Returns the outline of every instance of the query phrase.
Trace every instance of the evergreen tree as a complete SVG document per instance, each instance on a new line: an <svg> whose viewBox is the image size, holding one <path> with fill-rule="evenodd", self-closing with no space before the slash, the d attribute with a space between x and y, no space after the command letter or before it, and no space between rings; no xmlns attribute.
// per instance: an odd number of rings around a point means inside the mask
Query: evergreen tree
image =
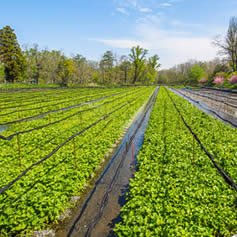
<svg viewBox="0 0 237 237"><path fill-rule="evenodd" d="M17 41L17 39L13 29L9 26L6 26L1 29L0 30L0 62L4 64L5 78L7 82L12 83L17 80L21 80L23 76L25 68L25 59L23 55L20 47Z"/></svg>
<svg viewBox="0 0 237 237"><path fill-rule="evenodd" d="M4 82L5 77L4 72L4 68L3 64L0 63L0 83Z"/></svg>

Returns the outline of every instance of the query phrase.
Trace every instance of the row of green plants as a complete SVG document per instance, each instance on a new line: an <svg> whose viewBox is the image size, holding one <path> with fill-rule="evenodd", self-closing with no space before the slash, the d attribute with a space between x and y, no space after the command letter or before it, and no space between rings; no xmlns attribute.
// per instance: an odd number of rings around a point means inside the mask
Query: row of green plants
<svg viewBox="0 0 237 237"><path fill-rule="evenodd" d="M213 118L199 110L187 101L162 87L159 92L157 100L152 113L146 133L143 146L138 156L138 169L130 183L130 190L127 197L127 201L121 212L122 221L116 225L115 232L117 236L165 236L169 237L202 236L215 236L217 237L232 236L237 233L236 192L228 185L214 167L209 159L197 143L181 119L169 96L173 99L184 118L198 136L209 152L213 154L217 163L222 166L227 173L236 179L237 147L235 146L237 137L235 129Z"/></svg>
<svg viewBox="0 0 237 237"><path fill-rule="evenodd" d="M52 93L43 93L38 96L34 94L30 93L30 95L24 98L19 97L9 102L9 98L4 96L1 101L0 112L0 124L2 124L29 117L39 115L43 113L51 112L52 111L55 115L55 112L62 112L66 111L71 110L71 107L75 107L84 102L88 102L94 100L107 96L111 96L115 94L125 93L129 90L115 89L95 89L92 94L89 89L80 89L76 90L66 90L59 93L61 90L57 90ZM64 111L54 111L57 110L63 110ZM4 101L4 98L8 99ZM4 95L7 96L7 94Z"/></svg>
<svg viewBox="0 0 237 237"><path fill-rule="evenodd" d="M114 98L108 98L103 101L97 102L93 104L86 105L78 111L71 111L70 114L76 114L58 123L53 123L41 129L37 129L32 131L27 129L40 125L45 122L48 123L48 118L35 120L36 121L30 121L25 124L20 123L11 127L2 133L2 135L8 135L18 131L31 131L26 133L18 134L9 141L0 139L1 151L7 151L7 160L5 152L0 153L0 165L1 163L0 171L2 174L0 178L0 183L3 185L17 175L29 165L33 163L42 157L48 154L50 150L54 149L56 147L68 137L88 126L94 121L110 111L112 109L121 106L129 101L133 101L137 96L143 98L142 93L150 93L151 89L141 89L135 93L131 93L129 92L127 96L123 95L124 96L119 95ZM65 117L64 112L61 116Z"/></svg>
<svg viewBox="0 0 237 237"><path fill-rule="evenodd" d="M80 115L56 125L16 136L10 141L0 140L1 146L1 171L0 187L2 187L15 178L28 167L48 155L68 138L88 127L94 123L95 125L90 128L63 145L60 149L47 159L36 166L4 192L0 196L0 236L21 236L29 234L36 230L41 230L47 228L51 224L57 222L59 218L66 209L72 206L71 197L81 195L85 189L88 182L93 176L97 169L103 162L106 154L113 145L119 138L128 122L132 118L136 112L148 99L154 90L154 88L141 88L132 94L131 90L124 89L126 92L122 98L120 93L115 98L108 98L105 104L101 101L85 106L90 107L100 104L101 106L95 109L86 111Z"/></svg>
<svg viewBox="0 0 237 237"><path fill-rule="evenodd" d="M57 88L61 86L57 84L29 84L17 83L13 84L9 83L1 83L0 85L0 89L3 90L21 89L25 89L40 88L40 89L43 88Z"/></svg>
<svg viewBox="0 0 237 237"><path fill-rule="evenodd" d="M237 182L235 166L237 163L237 149L235 145L237 142L237 135L236 128L230 126L218 120L211 117L204 112L200 113L200 110L191 104L187 101L178 96L173 93L170 93L176 104L178 108L181 112L186 121L190 124L194 132L199 136L200 140L205 142L205 145L208 151L209 151L214 155L216 160L235 180Z"/></svg>

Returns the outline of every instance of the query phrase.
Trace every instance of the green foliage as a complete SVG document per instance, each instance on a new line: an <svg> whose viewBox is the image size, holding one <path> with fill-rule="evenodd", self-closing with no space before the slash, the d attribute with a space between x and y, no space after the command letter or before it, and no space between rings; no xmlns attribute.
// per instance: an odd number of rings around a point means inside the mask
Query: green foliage
<svg viewBox="0 0 237 237"><path fill-rule="evenodd" d="M125 206L122 209L122 222L116 225L115 231L118 237L127 236L167 236L171 237L198 236L206 237L213 236L232 236L237 233L236 193L224 180L214 167L211 162L201 149L185 126L170 99L165 89L161 88L158 95L157 101L152 112L142 148L138 156L138 170L135 174L135 178L131 180L129 192ZM237 147L233 144L237 143L236 130L202 112L187 101L173 93L169 92L187 122L206 147L215 157L216 162L221 165L228 174L236 180Z"/></svg>
<svg viewBox="0 0 237 237"><path fill-rule="evenodd" d="M122 82L126 83L128 82L129 74L129 73L131 69L131 63L128 58L127 56L123 55L120 60L120 64L119 66L122 72L121 75L122 73Z"/></svg>
<svg viewBox="0 0 237 237"><path fill-rule="evenodd" d="M49 51L47 50L43 50L39 52L40 64L39 80L41 84L45 83L46 84L60 84L61 80L60 76L58 74L58 68L63 56L61 52L56 50Z"/></svg>
<svg viewBox="0 0 237 237"><path fill-rule="evenodd" d="M213 74L213 78L217 73L221 72L228 73L230 71L227 65L223 64L218 64L215 66L212 76Z"/></svg>
<svg viewBox="0 0 237 237"><path fill-rule="evenodd" d="M143 72L145 68L145 58L148 52L148 50L146 49L144 49L138 45L139 46L133 47L132 46L131 53L129 55L130 59L132 63L134 72L133 73L133 78L132 82L133 84L140 79L141 75Z"/></svg>
<svg viewBox="0 0 237 237"><path fill-rule="evenodd" d="M37 88L41 89L46 88L56 88L60 86L57 84L31 84L25 83L27 84L21 83L16 83L12 84L4 83L5 84L0 84L0 89L5 90L20 89L18 90L23 89L32 89Z"/></svg>
<svg viewBox="0 0 237 237"><path fill-rule="evenodd" d="M90 71L90 64L89 66L88 62L84 56L77 54L74 58L73 56L73 60L75 64L74 79L73 83L75 84L79 83L81 84L86 83L91 76L92 76Z"/></svg>
<svg viewBox="0 0 237 237"><path fill-rule="evenodd" d="M5 76L7 82L12 83L16 81L22 81L23 79L26 63L25 64L25 59L21 51L21 49L17 41L17 39L13 29L9 26L6 26L1 29L0 30L0 62L4 64Z"/></svg>
<svg viewBox="0 0 237 237"><path fill-rule="evenodd" d="M27 65L26 70L26 80L31 83L34 84L38 84L40 80L40 72L42 68L42 63L43 63L42 59L41 54L38 49L38 45L34 45L34 47L24 51L24 57L25 55Z"/></svg>
<svg viewBox="0 0 237 237"><path fill-rule="evenodd" d="M108 84L111 79L113 70L114 62L114 56L112 52L113 51L106 51L102 57L102 58L99 64L102 75L102 84Z"/></svg>
<svg viewBox="0 0 237 237"><path fill-rule="evenodd" d="M146 79L145 83L155 83L156 79L157 81L158 72L158 68L162 65L160 64L159 63L159 56L157 55L155 55L151 57L148 60L147 65L146 63L147 70Z"/></svg>
<svg viewBox="0 0 237 237"><path fill-rule="evenodd" d="M64 86L75 84L88 84L92 83L108 85L121 84L133 84L137 83L142 84L148 84L157 82L158 69L160 65L159 62L159 57L155 55L147 59L146 58L148 51L139 46L133 47L129 56L123 55L120 59L110 50L106 51L99 62L87 60L84 56L78 54L73 57L67 57L60 51L55 50L39 49L38 45L36 44L29 48L26 45L24 52L22 52L13 29L9 25L0 30L0 63L4 65L4 72L6 81L11 83L15 82L19 83L38 84L57 84ZM0 82L3 82L3 78L1 75L1 67L0 69Z"/></svg>
<svg viewBox="0 0 237 237"><path fill-rule="evenodd" d="M190 82L194 82L195 83L201 79L203 78L201 77L205 77L207 76L203 68L197 64L193 66L192 67L190 70L189 74Z"/></svg>
<svg viewBox="0 0 237 237"><path fill-rule="evenodd" d="M0 188L5 185L20 174L25 169L45 156L71 136L87 127L102 117L101 122L64 145L52 156L44 162L36 166L26 175L6 192L0 196L0 236L32 236L32 231L46 229L51 222L56 222L65 209L71 206L70 200L72 196L81 195L85 189L85 185L92 177L96 169L103 162L105 155L120 137L126 125L136 112L147 100L149 95L153 92L154 88L141 88L90 89L65 89L22 91L11 93L0 93L1 107L6 109L1 110L1 123L13 122L10 127L6 126L0 135L7 136L17 132L29 130L31 131L20 134L9 141L0 139L1 152L0 157ZM18 122L23 118L29 118L24 122ZM111 115L104 119L104 116L114 111Z"/></svg>
<svg viewBox="0 0 237 237"><path fill-rule="evenodd" d="M3 83L5 79L4 66L4 65L0 63L0 83Z"/></svg>
<svg viewBox="0 0 237 237"><path fill-rule="evenodd" d="M71 59L65 58L67 57L62 57L61 60L58 65L58 69L57 72L60 78L61 78L60 85L63 86L67 86L69 81L73 76L76 70L76 66L73 60Z"/></svg>

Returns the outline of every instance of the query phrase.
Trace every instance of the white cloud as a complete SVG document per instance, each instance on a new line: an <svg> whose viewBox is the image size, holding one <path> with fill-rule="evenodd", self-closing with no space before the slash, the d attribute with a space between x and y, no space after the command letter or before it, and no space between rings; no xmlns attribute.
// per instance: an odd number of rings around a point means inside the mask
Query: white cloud
<svg viewBox="0 0 237 237"><path fill-rule="evenodd" d="M150 50L151 55L155 53L159 55L162 66L162 68L168 68L186 61L190 59L201 60L210 60L216 57L218 49L214 47L211 43L215 34L211 26L207 27L193 22L183 22L176 19L167 19L165 12L165 8L172 7L185 0L162 0L158 1L154 0L115 0L121 9L131 9L143 13L147 13L135 20L133 36L128 38L126 36L121 39L113 39L109 38L97 39L97 41L115 48L122 49L128 49L134 46L139 45ZM153 14L162 8L164 12ZM215 29L215 32L222 32L222 29Z"/></svg>
<svg viewBox="0 0 237 237"><path fill-rule="evenodd" d="M217 49L212 46L211 41L213 39L206 37L193 37L193 38L182 36L173 36L167 32L158 31L151 33L147 31L147 36L139 40L127 39L94 39L94 41L99 42L111 47L119 49L129 49L135 46L139 45L144 48L149 49L150 53L159 55L161 60L162 68L169 68L175 65L185 62L190 59L201 60L207 61L213 59L217 53Z"/></svg>
<svg viewBox="0 0 237 237"><path fill-rule="evenodd" d="M133 47L134 46L140 45L141 46L147 48L148 45L144 44L146 43L141 41L130 39L89 39L91 40L102 43L111 47L116 48L125 49L129 49Z"/></svg>
<svg viewBox="0 0 237 237"><path fill-rule="evenodd" d="M129 49L134 46L139 45L143 47L149 49L150 54L158 54L160 57L160 61L162 65L162 68L168 68L181 63L185 62L190 59L203 60L210 60L216 57L218 49L214 47L211 43L214 37L204 34L204 36L198 35L193 34L193 27L190 27L191 31L182 31L182 28L178 30L175 28L164 28L163 23L162 16L159 16L150 14L137 21L133 38L113 39L93 39L96 41L117 49ZM182 26L182 24L177 21L176 23Z"/></svg>
<svg viewBox="0 0 237 237"><path fill-rule="evenodd" d="M124 8L120 7L116 8L116 11L126 15L129 15L128 11Z"/></svg>
<svg viewBox="0 0 237 237"><path fill-rule="evenodd" d="M156 53L160 56L161 62L163 68L167 68L172 66L186 61L190 59L203 60L209 60L215 57L218 50L211 45L212 38L207 36L193 36L192 32L188 32L178 31L170 29L162 29L160 23L159 18L154 21L147 21L137 25L136 32L138 36L148 47L152 53Z"/></svg>
<svg viewBox="0 0 237 237"><path fill-rule="evenodd" d="M190 59L200 60L205 61L210 60L216 57L217 51L211 44L211 40L212 39L203 37L189 38L184 38L180 37L182 38L172 38L168 40L165 38L161 42L160 44L162 48L161 49L157 48L153 50L160 55L161 61L162 66L163 64L163 68L168 68L181 63L185 62Z"/></svg>
<svg viewBox="0 0 237 237"><path fill-rule="evenodd" d="M139 11L143 13L148 13L152 12L152 9L146 7L143 7L139 8Z"/></svg>
<svg viewBox="0 0 237 237"><path fill-rule="evenodd" d="M148 13L152 12L152 7L154 4L149 0L144 3L140 0L114 0L115 4L116 5L118 6L117 11L119 8L119 12L121 8L122 11L129 9L132 10L130 9L143 13Z"/></svg>
<svg viewBox="0 0 237 237"><path fill-rule="evenodd" d="M161 7L171 7L173 5L171 3L167 2L160 4Z"/></svg>

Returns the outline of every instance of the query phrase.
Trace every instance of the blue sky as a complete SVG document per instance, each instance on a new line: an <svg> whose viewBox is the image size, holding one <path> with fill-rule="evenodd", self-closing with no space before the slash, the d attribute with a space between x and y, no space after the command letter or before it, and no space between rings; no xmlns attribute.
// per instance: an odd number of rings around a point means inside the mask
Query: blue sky
<svg viewBox="0 0 237 237"><path fill-rule="evenodd" d="M211 45L212 39L219 34L224 35L228 27L228 23L231 16L237 16L237 0L37 0L0 0L0 26L9 25L14 28L21 45L27 45L32 46L35 42L42 48L55 49L62 50L67 55L79 53L90 59L99 60L103 53L107 50L111 50L118 55L127 54L130 48L138 44L148 49L151 54L158 54L163 68L167 68L186 61L190 59L205 60L210 60L216 56L217 49Z"/></svg>

